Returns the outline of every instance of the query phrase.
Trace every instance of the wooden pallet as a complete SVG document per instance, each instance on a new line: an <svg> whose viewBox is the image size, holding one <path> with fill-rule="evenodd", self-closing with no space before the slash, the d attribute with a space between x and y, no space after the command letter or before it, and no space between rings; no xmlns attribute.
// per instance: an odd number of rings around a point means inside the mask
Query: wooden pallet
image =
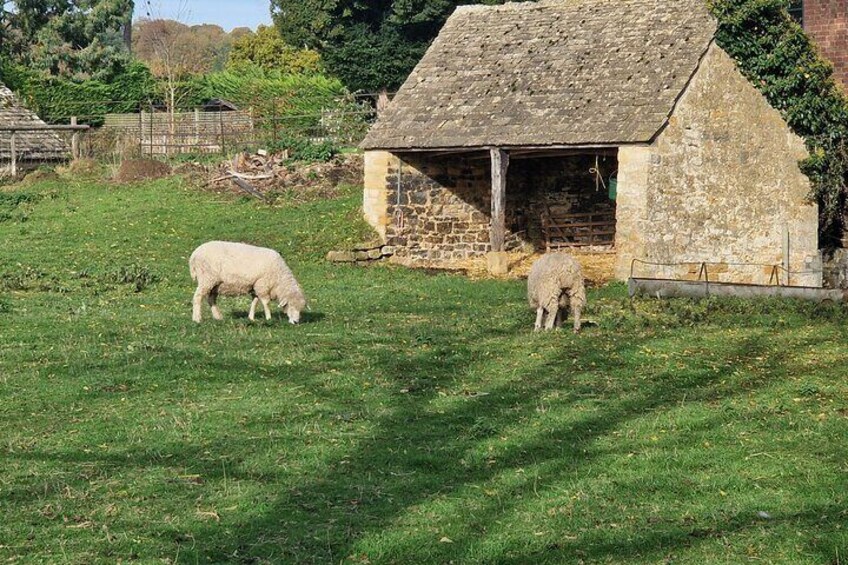
<svg viewBox="0 0 848 565"><path fill-rule="evenodd" d="M542 216L542 229L547 251L571 248L606 246L614 246L616 229L615 211L611 210L600 212L553 215L549 208Z"/></svg>

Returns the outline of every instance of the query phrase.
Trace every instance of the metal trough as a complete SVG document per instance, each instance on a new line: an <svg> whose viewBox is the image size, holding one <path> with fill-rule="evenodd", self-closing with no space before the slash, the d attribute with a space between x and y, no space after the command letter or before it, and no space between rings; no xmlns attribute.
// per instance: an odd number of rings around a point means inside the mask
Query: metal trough
<svg viewBox="0 0 848 565"><path fill-rule="evenodd" d="M703 281L687 281L660 279L630 278L628 282L629 297L642 296L660 298L704 298L712 296L725 297L750 298L765 297L799 299L820 302L826 301L841 302L848 302L848 291L810 287L776 286L711 282Z"/></svg>

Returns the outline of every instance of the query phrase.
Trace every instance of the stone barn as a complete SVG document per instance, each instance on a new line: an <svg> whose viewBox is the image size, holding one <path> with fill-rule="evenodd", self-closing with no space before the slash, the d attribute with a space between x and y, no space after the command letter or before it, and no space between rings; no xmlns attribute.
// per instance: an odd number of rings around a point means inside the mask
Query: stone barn
<svg viewBox="0 0 848 565"><path fill-rule="evenodd" d="M362 144L365 151L365 218L405 262L444 262L488 255L490 269L503 270L506 251L530 248L615 253L617 278L626 279L634 269L638 276L685 279L698 278L703 263L708 263L710 281L821 286L817 206L808 199L811 185L798 166L807 155L804 144L715 42L716 23L701 0L544 0L536 3L459 7Z"/></svg>

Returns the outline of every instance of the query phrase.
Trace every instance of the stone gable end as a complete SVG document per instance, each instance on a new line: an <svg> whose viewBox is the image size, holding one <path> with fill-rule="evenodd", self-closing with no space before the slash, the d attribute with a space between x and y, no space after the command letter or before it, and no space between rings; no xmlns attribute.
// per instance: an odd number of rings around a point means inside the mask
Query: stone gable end
<svg viewBox="0 0 848 565"><path fill-rule="evenodd" d="M714 262L712 279L732 282L769 284L774 266L788 264L792 272L789 282L794 285L821 286L819 258L817 206L809 200L810 183L798 165L807 155L803 140L792 132L780 115L739 71L734 62L721 48L712 45L664 130L651 145L622 147L620 151L617 251L617 276L623 280L630 276L632 259L642 259L655 263ZM698 278L693 265L676 267L640 266L637 275L667 278ZM781 272L782 282L787 283L785 272Z"/></svg>

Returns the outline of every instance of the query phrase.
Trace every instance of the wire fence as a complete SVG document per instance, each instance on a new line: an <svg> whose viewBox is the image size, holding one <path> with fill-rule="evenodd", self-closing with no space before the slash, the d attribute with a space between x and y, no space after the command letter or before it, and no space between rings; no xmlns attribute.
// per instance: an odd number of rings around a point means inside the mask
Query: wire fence
<svg viewBox="0 0 848 565"><path fill-rule="evenodd" d="M257 115L249 111L207 112L196 110L189 112L140 112L136 114L117 114L104 116L104 124L96 133L114 144L118 153L134 153L144 156L164 157L189 154L229 154L235 152L263 148L271 150L284 150L295 144L309 143L314 144L323 143L341 147L358 145L377 115L371 108L359 108L351 110L326 110L313 114Z"/></svg>

